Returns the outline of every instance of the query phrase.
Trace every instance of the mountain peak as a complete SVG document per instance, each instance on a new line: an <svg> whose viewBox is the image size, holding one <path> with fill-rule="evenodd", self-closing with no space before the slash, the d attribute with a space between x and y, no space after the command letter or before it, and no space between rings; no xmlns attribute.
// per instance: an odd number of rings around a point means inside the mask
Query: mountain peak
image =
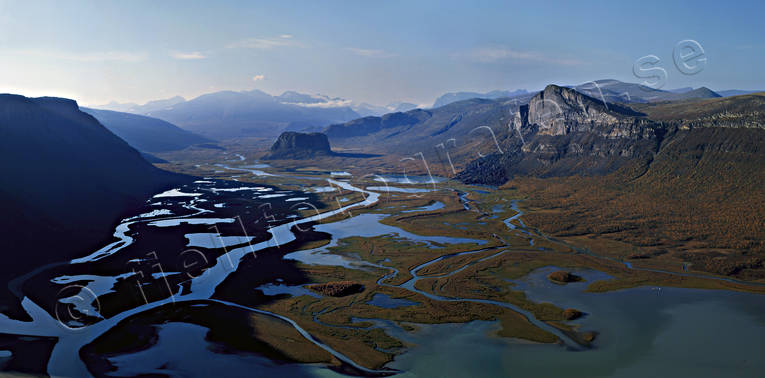
<svg viewBox="0 0 765 378"><path fill-rule="evenodd" d="M696 96L694 97L703 98L713 98L722 97L721 95L714 91L706 87L702 86L702 87L696 89L692 91L691 92Z"/></svg>
<svg viewBox="0 0 765 378"><path fill-rule="evenodd" d="M456 102L475 98L484 99L494 99L506 97L513 97L528 94L529 92L524 89L520 89L512 91L504 90L494 90L486 93L470 92L460 91L462 92L453 92L447 93L437 98L431 108L437 108Z"/></svg>
<svg viewBox="0 0 765 378"><path fill-rule="evenodd" d="M537 127L540 135L563 135L578 131L591 131L602 126L611 126L621 123L627 117L641 115L629 108L605 102L581 93L577 90L553 84L546 86L544 90L532 97L528 105L521 106L515 116L514 124L516 128L524 128L528 126Z"/></svg>

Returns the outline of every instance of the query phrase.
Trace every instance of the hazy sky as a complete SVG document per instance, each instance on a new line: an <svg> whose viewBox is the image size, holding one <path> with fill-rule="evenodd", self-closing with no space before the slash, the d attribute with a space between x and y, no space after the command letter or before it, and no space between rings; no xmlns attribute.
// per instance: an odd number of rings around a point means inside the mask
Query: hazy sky
<svg viewBox="0 0 765 378"><path fill-rule="evenodd" d="M701 1L605 1L599 2L515 1L249 1L245 2L103 1L0 1L0 91L34 96L53 95L69 97L90 105L113 101L138 102L180 95L189 98L212 91L258 89L274 94L289 90L323 94L379 104L402 100L429 105L441 93L460 90L539 89L549 83L576 84L604 77L636 82L644 80L633 76L633 62L652 53L662 60L657 64L668 72L665 88L707 86L713 89L765 89L765 6L762 1L743 2ZM674 67L672 55L675 44L685 39L699 41L708 60L702 72L686 76Z"/></svg>

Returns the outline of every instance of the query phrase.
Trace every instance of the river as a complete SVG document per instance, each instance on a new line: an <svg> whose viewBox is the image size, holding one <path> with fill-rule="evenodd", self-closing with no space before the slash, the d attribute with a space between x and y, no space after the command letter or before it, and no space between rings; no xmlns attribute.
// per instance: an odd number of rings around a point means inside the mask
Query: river
<svg viewBox="0 0 765 378"><path fill-rule="evenodd" d="M261 242L233 249L218 257L215 264L186 283L188 289L166 298L141 305L79 328L67 328L30 299L25 297L21 304L32 318L33 322L22 322L0 317L0 333L59 337L47 365L48 374L55 376L90 376L77 351L128 317L155 309L168 303L188 301L209 301L280 319L288 323L306 339L344 363L368 375L387 375L397 371L403 375L456 376L543 376L562 374L573 376L639 376L657 366L670 375L715 376L731 369L744 376L764 369L762 354L765 349L765 304L761 296L730 292L645 287L601 294L583 292L583 283L554 287L542 278L548 270L542 269L512 284L525 291L531 300L578 308L588 313L578 324L602 332L593 349L584 348L558 329L536 319L531 313L508 303L488 300L440 296L417 289L418 271L440 261L458 256L490 251L495 252L475 262L441 275L445 277L457 273L478 262L495 258L509 252L508 246L485 248L482 240L440 236L421 236L379 223L383 215L365 214L315 226L316 230L331 233L330 246L295 252L284 257L307 263L362 268L366 265L391 268L325 253L343 237L392 234L426 244L433 242L441 244L470 243L476 248L463 252L439 257L409 269L412 279L396 286L438 301L469 301L505 307L523 315L533 324L559 337L565 345L535 345L489 336L498 326L493 322L474 322L463 324L424 325L414 335L387 324L389 334L416 345L382 370L367 369L317 339L288 317L235 303L212 298L216 288L237 268L244 255L295 240L292 227L325 219L352 209L375 204L381 196L376 187L359 188L345 181L326 179L331 187L362 193L364 200L269 228L270 238ZM149 223L156 227L173 227L185 222L212 224L229 222L230 218L216 218L214 212L196 206L202 199L191 193L177 191L157 197L187 196L191 199L184 207L192 213L175 216L162 210L125 219L115 230L116 241L83 257L72 260L70 264L87 264L116 254L135 241L127 232L137 222ZM199 339L199 326L170 325L162 329L157 350L166 350L169 340L185 340L182 330L190 331L191 338ZM509 229L531 236L521 220L517 200L510 204L516 214L504 220ZM329 370L312 367L304 369L292 366L284 370L316 375L336 375ZM698 369L679 368L675 361L701 358L703 362ZM254 358L251 363L268 371L280 371L265 360ZM576 272L590 281L603 277L597 271ZM379 280L380 286L399 273L394 269ZM436 203L413 211L427 211L441 208L444 204ZM466 209L471 209L465 193L459 193ZM257 176L263 173L253 167L244 169ZM61 276L59 282L69 282L75 278ZM115 360L136 361L128 355ZM295 192L284 196L302 196L308 193ZM242 244L239 238L231 244ZM195 355L206 355L197 349ZM98 281L100 286L111 284Z"/></svg>

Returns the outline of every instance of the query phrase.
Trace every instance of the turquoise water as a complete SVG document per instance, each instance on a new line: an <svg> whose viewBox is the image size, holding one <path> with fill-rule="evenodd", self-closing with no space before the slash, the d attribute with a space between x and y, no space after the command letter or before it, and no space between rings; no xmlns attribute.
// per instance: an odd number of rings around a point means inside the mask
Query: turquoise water
<svg viewBox="0 0 765 378"><path fill-rule="evenodd" d="M600 333L591 350L573 352L556 345L535 344L516 340L501 339L490 335L500 327L495 322L473 322L466 324L427 325L407 340L418 345L395 360L390 366L408 371L400 376L474 377L543 377L554 376L577 377L644 377L648 376L741 377L761 377L765 366L765 296L735 292L689 289L644 287L605 293L587 293L583 291L587 283L574 283L563 286L550 283L544 278L554 267L537 270L518 284L533 301L551 302L564 308L575 308L587 313L584 317L571 323L579 324L582 330L595 330ZM602 273L590 271L574 271L589 281L607 277Z"/></svg>
<svg viewBox="0 0 765 378"><path fill-rule="evenodd" d="M207 328L193 324L172 322L160 326L157 344L143 351L110 358L110 362L117 367L117 371L109 374L112 376L135 376L141 374L155 374L182 377L237 377L250 376L254 373L260 377L279 377L342 376L325 368L315 365L277 363L265 357L253 354L237 354L215 353L216 346L206 341Z"/></svg>
<svg viewBox="0 0 765 378"><path fill-rule="evenodd" d="M593 270L574 271L588 281L561 286L549 283L544 277L556 267L546 267L521 280L507 282L536 302L550 302L564 308L572 307L585 312L585 316L573 322L585 330L599 331L593 349L575 352L557 345L544 345L490 336L500 327L497 323L477 321L464 324L419 325L416 333L405 332L393 323L380 320L372 323L413 346L387 366L404 371L400 376L451 377L541 376L592 377L696 376L705 377L760 377L765 368L765 296L718 291L645 287L600 294L583 292L588 282L609 277ZM238 376L256 373L260 376L315 376L336 374L326 368L307 365L279 364L251 354L229 355L214 352L215 346L205 340L206 328L182 323L169 323L162 326L157 344L144 351L111 358L119 368L117 375L132 375L142 373L162 373L177 376ZM132 310L82 331L80 340L61 330L49 315L26 300L22 303L36 321L26 324L2 319L19 331L30 329L29 334L64 335L55 350L48 370L61 375L76 375L84 368L76 358L78 348L128 315L157 307L159 303ZM316 225L314 229L332 234L331 247L344 237L389 235L430 248L456 243L487 244L482 240L437 236L421 236L378 222L387 215L363 214L333 223ZM287 255L306 263L368 268L372 265L349 257L330 254L324 247ZM203 278L193 281L190 293L180 300L208 298L227 273L224 259ZM237 244L248 239L205 233L187 234L190 246L210 243ZM182 223L201 224L232 222L233 218L213 218L182 218L150 221L159 230ZM257 287L265 294L316 295L301 287L274 283ZM98 293L112 288L114 282L91 276L61 276L60 281L85 279L88 289ZM377 294L367 303L384 308L411 306L413 302ZM291 240L290 223L272 230L275 240ZM231 252L235 262L250 249L241 248ZM437 202L413 211L425 211L444 204ZM511 229L525 230L509 222L518 215L505 220ZM116 245L105 249L109 253L120 250ZM258 248L265 248L269 242L261 242ZM514 200L511 208L518 210ZM126 236L122 243L131 241Z"/></svg>
<svg viewBox="0 0 765 378"><path fill-rule="evenodd" d="M306 264L321 265L331 265L349 267L368 265L370 263L356 259L350 259L344 256L329 253L327 249L338 245L338 240L352 236L371 237L386 235L394 235L399 238L421 243L430 248L439 248L432 243L445 244L473 243L479 245L487 244L486 240L440 236L423 236L408 232L400 228L379 223L388 214L376 214L366 213L332 223L320 224L313 227L317 231L332 234L332 240L328 245L321 247L289 253L283 258L296 260Z"/></svg>

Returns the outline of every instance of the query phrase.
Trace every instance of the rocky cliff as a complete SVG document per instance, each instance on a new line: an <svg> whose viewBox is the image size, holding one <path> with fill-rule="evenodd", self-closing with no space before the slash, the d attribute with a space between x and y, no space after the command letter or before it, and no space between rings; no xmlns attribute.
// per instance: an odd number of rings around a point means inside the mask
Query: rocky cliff
<svg viewBox="0 0 765 378"><path fill-rule="evenodd" d="M332 153L327 135L319 133L283 132L277 139L264 159L305 159L313 157L317 155L331 155Z"/></svg>
<svg viewBox="0 0 765 378"><path fill-rule="evenodd" d="M458 177L467 183L502 184L514 175L559 176L578 174L604 174L619 168L629 159L650 160L662 138L663 132L657 128L658 124L645 118L642 114L624 106L604 102L580 93L574 90L550 84L541 92L531 98L528 104L519 107L508 126L508 136L503 142L502 153L487 156L470 163Z"/></svg>
<svg viewBox="0 0 765 378"><path fill-rule="evenodd" d="M601 175L616 171L628 164L633 174L640 174L649 168L660 153L697 155L707 150L717 148L717 142L735 140L740 142L745 130L749 130L750 138L760 139L765 131L765 92L725 98L715 98L644 104L631 104L627 106L605 102L568 88L550 85L516 110L507 127L507 137L500 141L502 152L483 157L468 164L457 177L466 182L498 185L517 175L531 175L540 177L582 175ZM741 142L731 143L726 142L724 150L733 153L751 153L749 144ZM673 151L693 139L697 145L683 147L684 151Z"/></svg>

